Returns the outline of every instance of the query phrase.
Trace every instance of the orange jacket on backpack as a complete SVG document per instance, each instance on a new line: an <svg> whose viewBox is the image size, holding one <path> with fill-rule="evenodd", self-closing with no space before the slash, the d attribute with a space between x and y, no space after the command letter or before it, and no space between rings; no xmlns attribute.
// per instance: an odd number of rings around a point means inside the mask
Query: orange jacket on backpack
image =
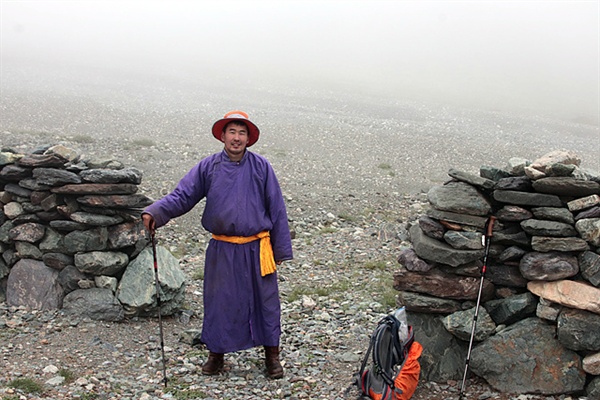
<svg viewBox="0 0 600 400"><path fill-rule="evenodd" d="M413 395L418 384L421 368L418 360L422 353L423 347L416 340L412 345L407 355L406 362L397 376L394 381L394 386L402 392L401 393L394 391L392 394L392 400L409 400ZM369 390L370 397L375 400L382 400L382 394Z"/></svg>

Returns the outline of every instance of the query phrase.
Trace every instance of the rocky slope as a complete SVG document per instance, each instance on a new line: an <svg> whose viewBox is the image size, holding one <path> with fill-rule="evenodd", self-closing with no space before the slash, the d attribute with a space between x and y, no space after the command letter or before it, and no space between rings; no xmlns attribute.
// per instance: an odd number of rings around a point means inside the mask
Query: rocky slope
<svg viewBox="0 0 600 400"><path fill-rule="evenodd" d="M207 88L179 89L177 97L167 86L125 88L109 82L100 93L84 85L75 89L42 86L25 90L7 84L2 92L1 145L26 152L42 144L61 143L98 158L113 158L143 171L142 191L154 199L166 194L198 159L221 148L208 132L213 121L232 108L244 108L262 129L262 138L252 149L266 156L273 163L286 198L294 240L295 259L284 264L279 271L283 313L282 354L286 370L285 379L273 382L264 377L261 353L255 349L227 356L225 374L206 378L197 372L207 352L188 343L194 329L200 329L203 252L209 236L199 225L202 205L159 231L158 240L178 257L189 280L186 312L164 320L169 386L161 387L161 362L157 320L136 319L117 324L68 318L57 312L39 312L0 308L2 352L0 392L4 398L88 398L143 399L158 398L339 399L356 397L354 390L345 393L378 319L395 306L392 278L400 251L408 246L406 227L427 209L425 190L446 180L449 168L456 166L476 172L481 165L503 166L511 156L533 159L549 151L564 148L577 152L590 168L598 170L597 127L547 119L423 104L396 99L368 99L337 93L258 91L217 95ZM449 399L458 397L458 382L421 382L414 399ZM470 399L536 399L542 397L494 393L482 382L472 380L467 389ZM42 384L42 392L32 395L15 388L23 377Z"/></svg>

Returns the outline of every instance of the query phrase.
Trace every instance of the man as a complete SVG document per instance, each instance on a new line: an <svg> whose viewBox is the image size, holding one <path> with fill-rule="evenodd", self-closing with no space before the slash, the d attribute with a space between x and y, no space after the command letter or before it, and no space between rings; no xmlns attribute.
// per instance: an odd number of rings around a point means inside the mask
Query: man
<svg viewBox="0 0 600 400"><path fill-rule="evenodd" d="M246 149L258 140L260 132L257 126L248 119L248 115L241 111L231 111L213 125L213 136L224 143L224 150L203 159L183 177L174 191L145 209L142 215L144 226L152 233L171 219L190 211L201 199L207 198L201 222L203 227L213 234L206 252L204 282L204 315L201 340L209 350L209 357L202 367L203 375L217 375L224 365L224 354L263 345L268 376L275 379L283 377L283 369L279 360L280 318L280 306L276 268L283 261L292 259L291 239L283 196L273 169L265 158Z"/></svg>

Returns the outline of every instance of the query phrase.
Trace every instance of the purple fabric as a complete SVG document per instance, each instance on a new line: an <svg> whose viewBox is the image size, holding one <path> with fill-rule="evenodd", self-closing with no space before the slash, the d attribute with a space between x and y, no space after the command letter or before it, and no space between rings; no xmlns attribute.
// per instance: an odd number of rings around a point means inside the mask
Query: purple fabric
<svg viewBox="0 0 600 400"><path fill-rule="evenodd" d="M144 210L155 218L156 228L165 225L168 221L189 211L202 199L207 198L202 220L203 227L211 233L232 236L251 236L266 230L270 232L275 260L280 261L292 259L293 255L285 205L281 190L272 167L264 157L248 151L239 162L231 162L224 151L203 159L183 177L174 191ZM217 241L211 238L206 254L204 282L204 316L201 340L211 351L221 353L231 352L262 345L277 346L281 332L280 323L280 305L276 273L260 277L259 240L241 245Z"/></svg>

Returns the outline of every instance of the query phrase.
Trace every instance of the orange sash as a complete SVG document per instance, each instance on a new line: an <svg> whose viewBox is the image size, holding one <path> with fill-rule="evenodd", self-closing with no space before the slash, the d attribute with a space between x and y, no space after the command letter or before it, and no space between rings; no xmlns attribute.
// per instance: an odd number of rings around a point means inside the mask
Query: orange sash
<svg viewBox="0 0 600 400"><path fill-rule="evenodd" d="M212 238L216 240L237 244L245 244L260 239L260 257L261 277L276 272L276 266L272 246L270 240L270 235L268 231L264 231L255 235L246 237L240 236L235 236L219 235L213 234Z"/></svg>

